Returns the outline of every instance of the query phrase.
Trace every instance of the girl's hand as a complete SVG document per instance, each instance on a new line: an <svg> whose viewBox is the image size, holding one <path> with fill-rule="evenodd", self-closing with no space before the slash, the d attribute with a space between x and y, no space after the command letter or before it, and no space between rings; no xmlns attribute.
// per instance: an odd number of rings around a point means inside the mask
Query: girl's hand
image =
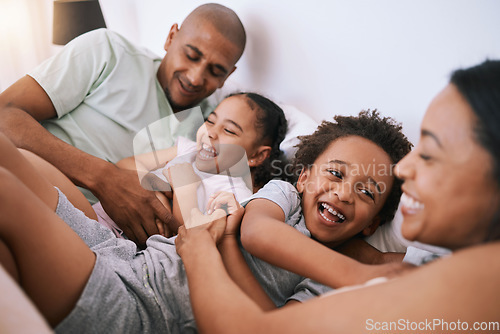
<svg viewBox="0 0 500 334"><path fill-rule="evenodd" d="M182 257L187 250L194 250L198 247L206 246L207 243L212 244L217 244L221 239L224 234L226 226L226 213L222 210L216 210L210 215L205 215L197 209L193 209L188 223L179 227L178 235L175 241L177 253ZM193 227L185 227L191 225Z"/></svg>
<svg viewBox="0 0 500 334"><path fill-rule="evenodd" d="M225 210L228 215L226 228L225 235L238 235L242 217L243 217L244 209L235 198L233 194L229 192L222 191L214 193L210 197L207 206L207 214L210 214L216 210L221 209Z"/></svg>

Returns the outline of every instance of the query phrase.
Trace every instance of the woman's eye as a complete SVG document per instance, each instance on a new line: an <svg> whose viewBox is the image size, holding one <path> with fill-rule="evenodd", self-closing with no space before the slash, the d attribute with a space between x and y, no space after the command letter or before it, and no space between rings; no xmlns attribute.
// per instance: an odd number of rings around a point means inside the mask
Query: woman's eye
<svg viewBox="0 0 500 334"><path fill-rule="evenodd" d="M330 169L328 170L327 170L330 174L340 179L344 178L343 177L342 173L336 170Z"/></svg>
<svg viewBox="0 0 500 334"><path fill-rule="evenodd" d="M430 156L422 153L418 155L420 156L420 158L425 161L429 161L431 158Z"/></svg>

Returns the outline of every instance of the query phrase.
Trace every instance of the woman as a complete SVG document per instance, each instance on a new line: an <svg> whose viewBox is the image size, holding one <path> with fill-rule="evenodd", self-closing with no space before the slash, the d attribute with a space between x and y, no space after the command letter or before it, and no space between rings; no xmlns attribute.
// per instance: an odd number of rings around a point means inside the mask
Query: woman
<svg viewBox="0 0 500 334"><path fill-rule="evenodd" d="M334 293L300 305L296 305L265 313L237 288L225 271L211 234L216 225L190 230L181 228L176 243L187 273L193 309L200 331L210 333L308 333L317 332L356 333L368 331L400 332L409 331L451 331L462 330L491 332L499 330L500 289L497 284L500 273L500 241L499 204L500 200L500 61L486 61L480 65L453 73L449 84L431 103L422 122L420 143L417 148L397 165L396 174L404 180L402 201L404 218L402 233L406 238L450 248L456 251L452 256L438 260L385 282Z"/></svg>

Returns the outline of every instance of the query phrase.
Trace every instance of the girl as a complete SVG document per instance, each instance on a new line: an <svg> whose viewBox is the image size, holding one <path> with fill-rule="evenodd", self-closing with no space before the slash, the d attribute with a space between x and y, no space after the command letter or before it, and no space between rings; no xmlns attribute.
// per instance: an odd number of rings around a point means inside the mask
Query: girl
<svg viewBox="0 0 500 334"><path fill-rule="evenodd" d="M500 291L498 287L500 246L499 210L500 204L500 135L500 61L487 61L480 65L453 73L450 83L431 103L422 122L420 142L416 149L398 164L396 169L398 176L404 180L402 201L404 218L402 232L406 238L457 250L456 254L418 268L398 278L379 284L352 289L315 299L301 305L265 314L235 285L226 272L211 236L204 229L190 230L181 229L176 242L186 270L190 288L203 284L204 289L191 289L191 299L199 330L208 333L313 333L354 333L380 331L394 333L414 331L418 328L431 332L447 332L456 328L493 332L499 330ZM201 252L205 255L202 262L195 256ZM210 307L206 307L206 301L210 301Z"/></svg>
<svg viewBox="0 0 500 334"><path fill-rule="evenodd" d="M198 130L195 143L184 137L179 137L174 147L124 159L116 164L121 168L137 170L141 184L148 190L164 190L156 193L165 206L170 207L167 198L173 198L172 213L181 224L188 219L192 208L198 208L205 213L210 195L218 191L227 191L233 193L238 201L248 198L255 190L263 186L271 177L271 162L282 159L279 146L287 131L287 123L282 109L269 99L254 93L236 93L224 99ZM124 237L123 232L107 214L99 201L93 206L99 222L113 231L117 237ZM160 232L164 231L162 224L157 224ZM166 191L170 186L171 184L175 191Z"/></svg>

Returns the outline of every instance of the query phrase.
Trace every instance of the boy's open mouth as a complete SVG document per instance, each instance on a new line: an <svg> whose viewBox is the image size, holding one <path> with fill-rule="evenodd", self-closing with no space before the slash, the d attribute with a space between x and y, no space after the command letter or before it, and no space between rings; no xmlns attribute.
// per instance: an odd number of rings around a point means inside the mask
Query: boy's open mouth
<svg viewBox="0 0 500 334"><path fill-rule="evenodd" d="M318 209L321 216L326 220L330 222L337 223L343 223L345 220L345 216L340 212L336 210L330 205L329 204L324 202L320 202L318 206Z"/></svg>

